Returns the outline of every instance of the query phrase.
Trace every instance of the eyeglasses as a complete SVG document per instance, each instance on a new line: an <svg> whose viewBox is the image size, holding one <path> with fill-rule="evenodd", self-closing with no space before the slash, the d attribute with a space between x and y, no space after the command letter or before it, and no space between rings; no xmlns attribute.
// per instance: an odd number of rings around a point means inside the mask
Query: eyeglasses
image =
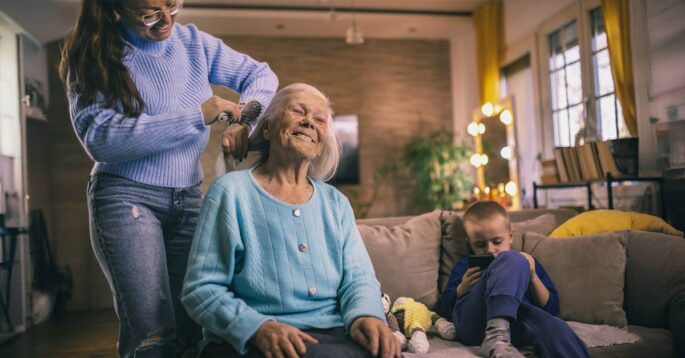
<svg viewBox="0 0 685 358"><path fill-rule="evenodd" d="M141 15L136 14L134 11L125 7L125 9L138 16L142 24L147 27L151 27L158 23L163 18L165 13L167 13L171 16L177 15L183 6L183 0L178 0L177 2L169 6L168 6L166 10L158 10L153 12L153 13Z"/></svg>

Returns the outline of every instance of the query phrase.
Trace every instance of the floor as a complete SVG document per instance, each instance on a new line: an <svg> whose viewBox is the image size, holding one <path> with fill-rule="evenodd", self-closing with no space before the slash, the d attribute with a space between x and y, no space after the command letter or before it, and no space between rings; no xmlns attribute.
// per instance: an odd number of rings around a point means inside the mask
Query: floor
<svg viewBox="0 0 685 358"><path fill-rule="evenodd" d="M116 344L118 333L118 321L112 310L66 313L42 323L0 345L0 357L15 358L41 358L45 357L58 358L111 358L118 357L116 350Z"/></svg>

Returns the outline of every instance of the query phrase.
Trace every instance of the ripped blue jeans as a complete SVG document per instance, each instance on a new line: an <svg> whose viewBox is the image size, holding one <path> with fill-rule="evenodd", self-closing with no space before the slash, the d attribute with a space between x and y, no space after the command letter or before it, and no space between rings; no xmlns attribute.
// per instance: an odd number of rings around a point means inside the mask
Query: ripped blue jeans
<svg viewBox="0 0 685 358"><path fill-rule="evenodd" d="M173 357L200 338L200 329L187 314L180 301L180 295L187 264L189 251L202 202L202 194L198 186L187 188L166 188L143 184L120 177L106 174L95 174L88 183L88 200L91 242L97 259L108 281L113 294L115 309L120 322L118 352L121 357Z"/></svg>

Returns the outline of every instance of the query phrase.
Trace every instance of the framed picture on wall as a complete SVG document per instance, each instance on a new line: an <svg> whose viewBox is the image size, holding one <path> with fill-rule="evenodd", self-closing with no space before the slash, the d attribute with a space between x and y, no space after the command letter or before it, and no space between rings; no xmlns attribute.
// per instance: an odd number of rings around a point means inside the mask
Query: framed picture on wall
<svg viewBox="0 0 685 358"><path fill-rule="evenodd" d="M332 184L337 185L359 184L359 146L358 123L358 116L354 114L348 115L336 115L333 120L334 129L340 140L342 151L339 166L335 176L331 181Z"/></svg>

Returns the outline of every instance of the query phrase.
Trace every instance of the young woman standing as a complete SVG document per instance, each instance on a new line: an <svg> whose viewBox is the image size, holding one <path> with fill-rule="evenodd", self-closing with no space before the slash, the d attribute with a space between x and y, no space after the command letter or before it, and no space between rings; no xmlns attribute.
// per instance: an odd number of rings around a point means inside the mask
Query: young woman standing
<svg viewBox="0 0 685 358"><path fill-rule="evenodd" d="M175 17L183 7L183 0L84 0L81 13L75 28L65 42L60 72L67 89L73 127L86 152L95 162L88 188L91 241L97 258L109 282L120 322L119 353L122 357L167 357L179 354L199 336L198 328L187 315L179 299L193 235L202 200L199 185L203 177L199 159L209 140L210 126L223 111L239 119L242 105L213 96L210 83L226 86L241 94L241 103L256 100L267 107L279 83L269 66L231 49L220 40L198 30L195 26L175 24ZM230 122L222 136L223 149L238 159L245 156L251 123Z"/></svg>

